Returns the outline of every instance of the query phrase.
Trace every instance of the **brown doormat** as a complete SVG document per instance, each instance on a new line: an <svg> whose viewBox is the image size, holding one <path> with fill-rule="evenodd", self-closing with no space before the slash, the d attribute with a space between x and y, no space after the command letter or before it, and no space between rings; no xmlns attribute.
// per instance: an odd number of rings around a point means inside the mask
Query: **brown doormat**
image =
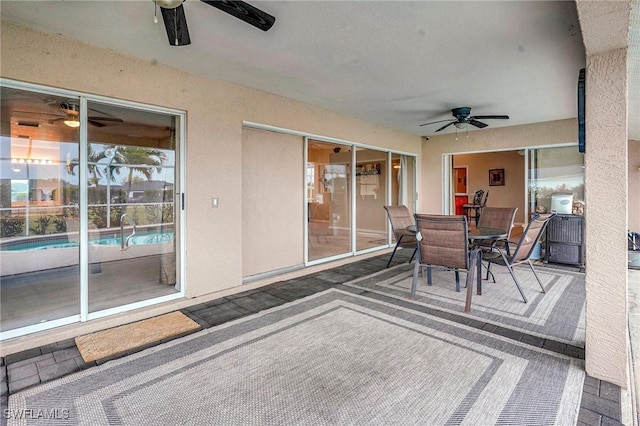
<svg viewBox="0 0 640 426"><path fill-rule="evenodd" d="M137 322L78 337L75 340L78 349L85 362L95 361L139 347L201 328L198 324L180 312L177 311Z"/></svg>

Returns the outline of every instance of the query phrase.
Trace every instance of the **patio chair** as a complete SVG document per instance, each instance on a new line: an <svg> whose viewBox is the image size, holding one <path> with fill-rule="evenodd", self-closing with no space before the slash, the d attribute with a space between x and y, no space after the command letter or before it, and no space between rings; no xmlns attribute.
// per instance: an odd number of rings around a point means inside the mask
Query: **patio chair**
<svg viewBox="0 0 640 426"><path fill-rule="evenodd" d="M432 268L437 267L447 270L453 270L455 274L456 292L460 292L460 271L466 271L467 303L465 311L469 309L475 266L476 262L479 262L479 249L469 251L467 218L463 215L437 215L415 214L418 244L418 256L414 267L411 291L411 298L415 298L418 276L422 268L427 268L427 284L432 286ZM480 271L478 271L478 281L480 281Z"/></svg>
<svg viewBox="0 0 640 426"><path fill-rule="evenodd" d="M510 250L508 242L509 240L515 217L518 208L506 207L485 207L476 226L479 228L488 228L506 231L507 237L503 239L495 240L478 240L474 245L474 247L478 247L484 251L490 251L496 247L506 249L508 255L510 254Z"/></svg>
<svg viewBox="0 0 640 426"><path fill-rule="evenodd" d="M406 227L414 225L414 220L409 210L406 206L402 205L400 206L384 206L384 208L387 213L396 242L394 249L387 263L386 267L389 267L398 247L411 248L414 250L410 260L410 263L414 258L417 250L416 241L416 236L415 232L407 231Z"/></svg>
<svg viewBox="0 0 640 426"><path fill-rule="evenodd" d="M472 217L475 218L476 227L482 210L486 205L488 197L488 190L486 194L484 190L477 190L474 195L472 203L463 204L463 211L465 216L467 216L467 220L470 221Z"/></svg>
<svg viewBox="0 0 640 426"><path fill-rule="evenodd" d="M508 254L507 249L496 248L494 251L482 253L482 260L487 261L487 275L486 280L491 275L495 284L495 278L491 271L491 265L494 264L505 266L508 270L513 280L525 303L529 302L524 293L514 272L514 266L525 263L528 264L543 292L547 293L536 272L530 259L536 247L536 244L540 239L550 219L556 215L554 212L549 214L537 215L532 217L515 248L512 255Z"/></svg>

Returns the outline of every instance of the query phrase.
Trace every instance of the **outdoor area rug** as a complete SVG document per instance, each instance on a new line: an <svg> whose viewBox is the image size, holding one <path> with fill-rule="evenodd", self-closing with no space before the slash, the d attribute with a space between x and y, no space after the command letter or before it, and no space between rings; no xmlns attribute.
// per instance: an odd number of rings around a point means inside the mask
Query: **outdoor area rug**
<svg viewBox="0 0 640 426"><path fill-rule="evenodd" d="M470 317L492 324L584 348L585 342L585 282L583 273L569 271L547 267L537 267L536 271L546 289L546 293L542 293L541 289L529 267L521 265L515 268L515 273L529 302L524 303L507 269L494 265L491 270L495 276L496 284L491 279L482 281L482 295L478 296L474 285L470 314L463 314L466 292L464 287L465 273L460 273L462 288L460 292L456 292L454 272L434 269L431 286L427 285L426 276L418 277L416 298L411 302L440 310ZM413 264L402 264L362 278L345 283L345 285L408 301L412 282ZM487 276L483 266L483 278Z"/></svg>
<svg viewBox="0 0 640 426"><path fill-rule="evenodd" d="M186 424L200 425L281 424L381 424L483 424L576 424L584 378L584 362L400 306L334 289L330 290L215 327L206 329L145 350L9 396L9 409L25 413L55 413L61 421L27 416L26 424L129 424L133 425Z"/></svg>
<svg viewBox="0 0 640 426"><path fill-rule="evenodd" d="M74 340L84 361L89 362L102 359L120 353L174 336L198 329L200 325L180 312L172 312L170 313L86 335L78 337Z"/></svg>

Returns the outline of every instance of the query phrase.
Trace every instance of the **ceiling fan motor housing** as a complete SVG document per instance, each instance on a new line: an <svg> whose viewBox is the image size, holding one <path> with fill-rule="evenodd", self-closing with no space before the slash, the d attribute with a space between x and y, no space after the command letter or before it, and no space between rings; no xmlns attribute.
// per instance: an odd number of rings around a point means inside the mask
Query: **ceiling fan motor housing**
<svg viewBox="0 0 640 426"><path fill-rule="evenodd" d="M451 110L453 116L459 119L463 119L468 117L470 115L471 109L470 107L458 107L460 108L455 108Z"/></svg>

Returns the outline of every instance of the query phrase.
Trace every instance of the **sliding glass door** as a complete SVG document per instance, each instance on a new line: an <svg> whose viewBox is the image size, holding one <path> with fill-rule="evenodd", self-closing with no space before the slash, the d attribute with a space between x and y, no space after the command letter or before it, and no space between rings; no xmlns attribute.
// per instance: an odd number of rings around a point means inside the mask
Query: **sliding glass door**
<svg viewBox="0 0 640 426"><path fill-rule="evenodd" d="M134 106L37 91L18 87L2 87L2 114L0 172L0 227L1 335L2 339L138 307L180 296L180 206L175 201L180 190L179 168L181 115L161 110L147 110Z"/></svg>
<svg viewBox="0 0 640 426"><path fill-rule="evenodd" d="M308 145L306 175L306 185L308 205L308 260L311 261L351 253L351 151L350 146L308 139Z"/></svg>
<svg viewBox="0 0 640 426"><path fill-rule="evenodd" d="M392 242L384 206L388 204L394 205L405 204L413 212L415 208L415 157L351 144L308 139L305 173L305 185L307 205L307 261L312 263L356 254L387 246Z"/></svg>
<svg viewBox="0 0 640 426"><path fill-rule="evenodd" d="M360 251L381 246L387 244L387 219L384 207L387 203L388 152L358 147L356 151L356 166L355 171L356 193L356 250Z"/></svg>
<svg viewBox="0 0 640 426"><path fill-rule="evenodd" d="M89 295L89 313L176 293L176 213L174 198L176 180L176 120L174 116L88 101L88 146L86 152L87 218L88 227Z"/></svg>

